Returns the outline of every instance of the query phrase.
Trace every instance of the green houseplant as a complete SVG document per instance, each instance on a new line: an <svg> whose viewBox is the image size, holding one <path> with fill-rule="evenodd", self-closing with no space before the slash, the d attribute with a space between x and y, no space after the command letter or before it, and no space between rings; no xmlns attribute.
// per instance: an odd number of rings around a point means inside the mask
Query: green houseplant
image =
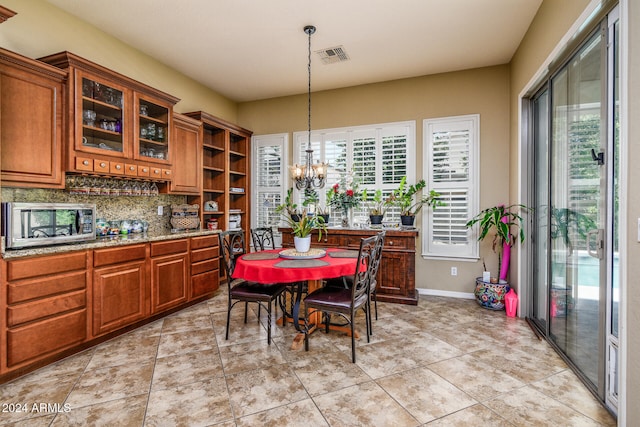
<svg viewBox="0 0 640 427"><path fill-rule="evenodd" d="M298 205L294 202L293 197L293 187L287 190L287 195L285 196L284 203L276 207L275 212L281 214L285 213L285 212L289 215L291 219L297 220L300 215L300 210L298 209Z"/></svg>
<svg viewBox="0 0 640 427"><path fill-rule="evenodd" d="M376 225L382 224L383 219L390 201L383 198L382 190L378 189L374 192L372 200L366 202L369 206L369 216L371 224ZM368 194L366 188L362 194L362 200L368 200Z"/></svg>
<svg viewBox="0 0 640 427"><path fill-rule="evenodd" d="M323 217L314 213L308 215L306 209L303 209L296 219L289 215L283 215L283 218L287 224L292 230L292 234L294 235L294 243L295 247L298 252L308 252L310 247L311 239L311 234L316 228L318 231L318 241L320 241L323 232L328 233L326 223Z"/></svg>
<svg viewBox="0 0 640 427"><path fill-rule="evenodd" d="M401 180L398 188L394 190L388 202L399 207L402 225L412 226L415 220L415 216L425 205L433 207L441 206L444 204L439 200L440 194L433 190L430 190L428 195L420 197L416 195L426 187L426 182L421 180L415 184L408 185L406 181L406 175Z"/></svg>

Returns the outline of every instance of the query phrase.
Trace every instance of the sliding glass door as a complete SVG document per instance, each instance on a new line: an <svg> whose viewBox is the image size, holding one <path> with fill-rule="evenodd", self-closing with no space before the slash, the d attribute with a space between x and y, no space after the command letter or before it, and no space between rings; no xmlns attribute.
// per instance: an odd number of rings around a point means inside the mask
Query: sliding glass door
<svg viewBox="0 0 640 427"><path fill-rule="evenodd" d="M618 264L618 145L617 32L617 17L614 10L597 31L586 37L578 49L550 77L531 100L531 131L533 144L532 203L535 209L531 257L532 295L529 310L531 319L573 366L587 384L615 410L617 387Z"/></svg>

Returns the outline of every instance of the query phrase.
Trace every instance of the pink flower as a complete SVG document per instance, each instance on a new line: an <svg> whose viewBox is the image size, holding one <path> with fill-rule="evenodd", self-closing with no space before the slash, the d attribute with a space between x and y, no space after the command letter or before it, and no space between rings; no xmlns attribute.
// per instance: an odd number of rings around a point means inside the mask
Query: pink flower
<svg viewBox="0 0 640 427"><path fill-rule="evenodd" d="M354 193L352 189L347 189L349 190L346 190L345 194L349 197L353 197Z"/></svg>

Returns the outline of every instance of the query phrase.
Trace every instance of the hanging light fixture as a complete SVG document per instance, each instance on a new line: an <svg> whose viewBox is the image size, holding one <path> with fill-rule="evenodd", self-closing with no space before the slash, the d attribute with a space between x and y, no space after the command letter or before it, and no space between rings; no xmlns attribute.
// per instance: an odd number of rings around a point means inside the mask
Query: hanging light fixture
<svg viewBox="0 0 640 427"><path fill-rule="evenodd" d="M311 35L315 33L317 27L309 25L304 27L304 31L308 36L308 142L306 152L306 161L304 165L300 165L296 164L290 167L292 178L295 182L296 188L299 190L314 188L322 188L325 184L328 163L321 163L313 164L313 150L311 144Z"/></svg>

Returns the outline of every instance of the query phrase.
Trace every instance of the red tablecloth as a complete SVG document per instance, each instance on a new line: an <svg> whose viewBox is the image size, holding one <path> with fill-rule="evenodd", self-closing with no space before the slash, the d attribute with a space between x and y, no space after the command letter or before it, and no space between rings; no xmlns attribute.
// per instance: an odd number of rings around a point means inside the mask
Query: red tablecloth
<svg viewBox="0 0 640 427"><path fill-rule="evenodd" d="M326 262L324 266L294 268L283 268L275 265L285 260L282 258L263 260L245 260L243 256L236 260L236 264L232 278L242 278L246 280L261 283L292 283L302 281L327 279L354 274L357 258L335 258L328 255L330 251L338 251L341 249L327 249L327 253L324 257L316 259ZM282 249L277 249L264 252L280 252Z"/></svg>

